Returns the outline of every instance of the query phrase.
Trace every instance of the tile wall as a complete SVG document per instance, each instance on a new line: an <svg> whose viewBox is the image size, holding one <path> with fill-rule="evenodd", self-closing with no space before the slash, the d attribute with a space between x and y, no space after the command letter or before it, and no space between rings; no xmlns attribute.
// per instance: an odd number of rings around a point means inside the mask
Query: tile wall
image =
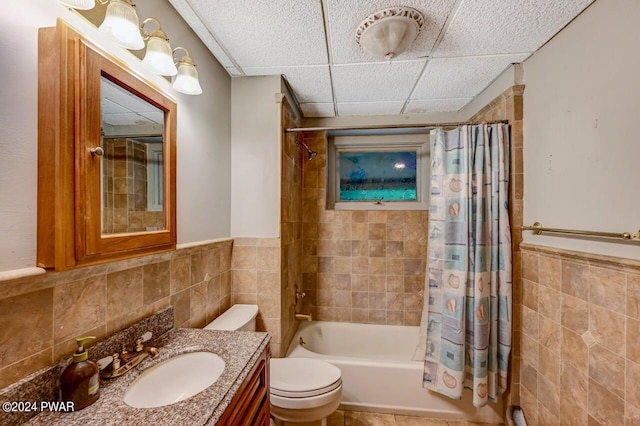
<svg viewBox="0 0 640 426"><path fill-rule="evenodd" d="M303 286L307 296L303 301L305 311L311 311L318 320L401 325L419 325L423 301L426 254L428 213L424 211L338 211L325 209L326 171L326 141L324 132L305 133L305 142L318 153L317 158L303 163Z"/></svg>
<svg viewBox="0 0 640 426"><path fill-rule="evenodd" d="M75 336L94 335L100 339L170 305L174 306L176 327L202 327L230 306L231 239L219 242L107 264L8 280L0 282L0 389L71 354L75 348Z"/></svg>
<svg viewBox="0 0 640 426"><path fill-rule="evenodd" d="M271 333L271 353L273 357L284 356L297 327L294 317L295 309L295 286L302 287L302 225L301 219L302 209L302 173L303 151L295 145L297 134L286 134L283 130L281 142L281 209L280 238L234 238L232 269L232 303L249 303L258 305L257 330ZM281 101L281 129L300 126L299 120L287 99L283 97Z"/></svg>
<svg viewBox="0 0 640 426"><path fill-rule="evenodd" d="M522 308L521 403L529 425L639 425L640 421L640 261L595 255L526 244L522 244L522 271L523 289Z"/></svg>
<svg viewBox="0 0 640 426"><path fill-rule="evenodd" d="M279 357L282 339L281 326L281 305L281 247L279 238L235 238L233 244L232 273L232 304L257 304L259 308L257 320L257 330L262 331L267 331L272 335L271 346L272 356Z"/></svg>
<svg viewBox="0 0 640 426"><path fill-rule="evenodd" d="M281 332L282 352L286 350L297 329L295 314L297 308L301 308L301 301L296 307L295 290L302 292L302 268L303 264L302 249L303 245L302 232L304 224L302 220L303 202L303 165L307 160L306 151L301 147L296 146L296 140L300 139L300 135L293 133L283 133L283 137L281 153L282 172L281 179L281 274L282 278L281 285ZM300 120L285 97L282 102L282 129L300 127Z"/></svg>

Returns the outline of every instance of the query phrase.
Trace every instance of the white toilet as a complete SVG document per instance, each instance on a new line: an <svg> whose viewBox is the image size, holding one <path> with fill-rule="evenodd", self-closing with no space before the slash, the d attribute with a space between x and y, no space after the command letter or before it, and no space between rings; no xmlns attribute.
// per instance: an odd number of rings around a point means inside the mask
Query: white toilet
<svg viewBox="0 0 640 426"><path fill-rule="evenodd" d="M341 370L330 363L319 360L308 358L273 358L270 362L270 389L271 413L278 424L310 424L326 425L326 418L337 409L341 401L342 393ZM204 328L212 330L236 330L255 331L256 316L259 308L255 305L248 305L236 304Z"/></svg>

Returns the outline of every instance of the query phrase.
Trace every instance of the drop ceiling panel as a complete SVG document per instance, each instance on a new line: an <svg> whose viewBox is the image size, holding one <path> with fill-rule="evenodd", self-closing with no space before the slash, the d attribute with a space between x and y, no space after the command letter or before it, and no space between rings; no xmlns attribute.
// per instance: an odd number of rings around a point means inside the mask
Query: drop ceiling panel
<svg viewBox="0 0 640 426"><path fill-rule="evenodd" d="M327 64L327 56L321 5L319 0L223 0L213 2L209 0L190 0L191 7L215 32L217 40L230 52L240 67L271 67Z"/></svg>
<svg viewBox="0 0 640 426"><path fill-rule="evenodd" d="M434 56L468 56L486 54L497 54L531 52L535 51L559 31L594 0L525 0L511 1L463 0Z"/></svg>
<svg viewBox="0 0 640 426"><path fill-rule="evenodd" d="M207 21L203 21L191 7L188 0L168 0L180 14L220 63L225 68L233 67L234 64L223 49L218 43L211 28L207 26ZM198 58L193 58L197 65Z"/></svg>
<svg viewBox="0 0 640 426"><path fill-rule="evenodd" d="M405 102L378 102L338 103L337 106L339 116L348 116L371 115L399 115Z"/></svg>
<svg viewBox="0 0 640 426"><path fill-rule="evenodd" d="M425 64L424 60L402 62L394 60L391 64L383 63L372 63L334 66L332 73L336 98L338 103L353 102L396 101L405 101L408 97Z"/></svg>
<svg viewBox="0 0 640 426"><path fill-rule="evenodd" d="M529 54L514 55L436 59L430 60L423 75L410 98L422 100L426 99L461 98L474 97L486 87L512 63L519 62L525 59Z"/></svg>
<svg viewBox="0 0 640 426"><path fill-rule="evenodd" d="M317 117L335 117L334 104L332 103L301 103L300 105L303 115L308 118Z"/></svg>
<svg viewBox="0 0 640 426"><path fill-rule="evenodd" d="M284 75L295 94L298 101L303 103L310 102L318 103L333 102L330 73L328 64L323 66L288 67L244 68L245 73L250 76L259 75L269 75L280 74Z"/></svg>
<svg viewBox="0 0 640 426"><path fill-rule="evenodd" d="M365 18L377 11L397 6L411 7L420 11L425 19L425 25L415 41L408 50L397 58L404 60L428 56L447 18L455 4L456 0L403 0L400 4L395 0L346 1L342 0L326 0L328 27L330 38L330 47L334 64L366 62L379 62L380 58L374 57L359 47L355 40L355 34L358 27Z"/></svg>
<svg viewBox="0 0 640 426"><path fill-rule="evenodd" d="M439 112L454 112L460 110L474 98L469 98L432 99L426 100L410 100L404 112L406 114L425 114Z"/></svg>
<svg viewBox="0 0 640 426"><path fill-rule="evenodd" d="M129 112L129 110L108 99L104 96L102 96L102 100L101 104L102 112L103 114L107 114L124 113Z"/></svg>
<svg viewBox="0 0 640 426"><path fill-rule="evenodd" d="M106 123L113 126L136 125L152 125L156 123L154 121L140 115L133 113L121 113L117 114L108 114L104 115L103 120Z"/></svg>

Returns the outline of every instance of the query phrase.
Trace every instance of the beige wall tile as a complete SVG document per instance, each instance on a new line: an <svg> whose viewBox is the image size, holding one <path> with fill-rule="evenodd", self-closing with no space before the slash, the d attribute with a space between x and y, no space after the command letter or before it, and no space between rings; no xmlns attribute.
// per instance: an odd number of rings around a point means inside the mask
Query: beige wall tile
<svg viewBox="0 0 640 426"><path fill-rule="evenodd" d="M589 329L589 314L588 303L581 299L563 294L562 299L561 324L566 327L579 334L583 333Z"/></svg>
<svg viewBox="0 0 640 426"><path fill-rule="evenodd" d="M627 360L626 363L626 398L627 404L630 404L636 407L640 407L640 364Z"/></svg>
<svg viewBox="0 0 640 426"><path fill-rule="evenodd" d="M563 362L561 368L561 375L560 379L561 385L561 405L574 406L585 412L585 415L588 404L588 379L587 375L581 372L570 362Z"/></svg>
<svg viewBox="0 0 640 426"><path fill-rule="evenodd" d="M621 398L624 398L625 386L625 360L621 357L611 352L600 345L596 345L589 349L589 378L594 380Z"/></svg>
<svg viewBox="0 0 640 426"><path fill-rule="evenodd" d="M557 290L561 290L561 281L562 275L561 260L558 258L554 258L549 256L541 255L539 258L539 282L543 285Z"/></svg>
<svg viewBox="0 0 640 426"><path fill-rule="evenodd" d="M170 261L155 263L143 266L143 303L146 305L166 297L170 295Z"/></svg>
<svg viewBox="0 0 640 426"><path fill-rule="evenodd" d="M588 375L588 349L581 336L564 327L562 329L562 335L561 356L563 361L569 362L583 374ZM524 347L523 349L523 357L524 355Z"/></svg>
<svg viewBox="0 0 640 426"><path fill-rule="evenodd" d="M533 339L522 333L521 338L521 356L523 361L533 367L537 369L538 365L538 343Z"/></svg>
<svg viewBox="0 0 640 426"><path fill-rule="evenodd" d="M619 355L624 356L626 343L625 334L625 316L594 305L589 305L589 329L598 343Z"/></svg>
<svg viewBox="0 0 640 426"><path fill-rule="evenodd" d="M232 263L232 267L234 270L241 269L255 270L257 267L257 247L249 246L238 246L233 248Z"/></svg>
<svg viewBox="0 0 640 426"><path fill-rule="evenodd" d="M534 368L525 362L521 362L520 380L522 385L527 388L527 389L531 394L534 398L537 394L537 378L538 374L535 368Z"/></svg>
<svg viewBox="0 0 640 426"><path fill-rule="evenodd" d="M632 318L626 318L627 325L626 334L626 358L637 363L640 363L640 321Z"/></svg>
<svg viewBox="0 0 640 426"><path fill-rule="evenodd" d="M540 425L551 426L560 425L560 411L551 412L551 411L547 409L543 404L539 404L538 411L538 420Z"/></svg>
<svg viewBox="0 0 640 426"><path fill-rule="evenodd" d="M591 267L589 284L590 298L591 303L598 305L619 313L624 314L626 307L626 277L625 273L619 271L608 269L595 267Z"/></svg>
<svg viewBox="0 0 640 426"><path fill-rule="evenodd" d="M626 314L631 317L636 319L640 319L640 274L627 274L627 301Z"/></svg>
<svg viewBox="0 0 640 426"><path fill-rule="evenodd" d="M5 366L42 351L53 345L53 289L45 289L39 291L9 298L0 300L0 341L0 366Z"/></svg>
<svg viewBox="0 0 640 426"><path fill-rule="evenodd" d="M527 423L533 425L538 425L538 401L536 397L524 387L520 387L520 396L521 406L525 414Z"/></svg>
<svg viewBox="0 0 640 426"><path fill-rule="evenodd" d="M547 348L552 352L556 354L560 354L561 332L561 325L541 315L539 318L539 340L540 344Z"/></svg>
<svg viewBox="0 0 640 426"><path fill-rule="evenodd" d="M559 354L552 352L543 346L539 345L539 360L538 369L541 374L551 383L555 386L560 386L560 358Z"/></svg>
<svg viewBox="0 0 640 426"><path fill-rule="evenodd" d="M188 322L191 316L191 310L190 299L191 292L189 288L180 292L176 293L171 296L171 303L174 307L174 321L176 327L180 327L187 322Z"/></svg>
<svg viewBox="0 0 640 426"><path fill-rule="evenodd" d="M368 228L368 240L386 240L386 225L383 223L369 223ZM354 239L356 237L354 232Z"/></svg>
<svg viewBox="0 0 640 426"><path fill-rule="evenodd" d="M561 322L562 307L562 295L559 291L543 286L538 286L538 310L540 315L553 321L559 323Z"/></svg>
<svg viewBox="0 0 640 426"><path fill-rule="evenodd" d="M538 261L538 255L530 253L522 253L522 277L530 281L537 283L539 278Z"/></svg>
<svg viewBox="0 0 640 426"><path fill-rule="evenodd" d="M143 306L143 267L129 269L108 274L107 277L107 321L113 320L134 311Z"/></svg>
<svg viewBox="0 0 640 426"><path fill-rule="evenodd" d="M254 270L232 270L232 293L257 293L257 278L258 274L257 270L253 269Z"/></svg>
<svg viewBox="0 0 640 426"><path fill-rule="evenodd" d="M554 384L543 375L539 374L538 377L538 398L540 403L546 407L549 411L554 412L559 412L560 406L560 390L559 385Z"/></svg>
<svg viewBox="0 0 640 426"><path fill-rule="evenodd" d="M181 256L171 260L170 271L170 277L171 295L185 290L191 285L191 279L190 275L191 271L191 256Z"/></svg>
<svg viewBox="0 0 640 426"><path fill-rule="evenodd" d="M624 424L624 401L593 380L589 380L589 397L588 414L603 425L620 425Z"/></svg>
<svg viewBox="0 0 640 426"><path fill-rule="evenodd" d="M522 332L528 336L538 342L538 334L539 328L538 313L530 309L525 306L522 306Z"/></svg>
<svg viewBox="0 0 640 426"><path fill-rule="evenodd" d="M203 327L206 325L207 315L208 287L208 282L202 282L191 287L190 292L190 319L192 327Z"/></svg>
<svg viewBox="0 0 640 426"><path fill-rule="evenodd" d="M590 277L589 270L589 266L585 263L578 263L562 260L562 292L564 293L581 299L587 301L589 296L589 290L588 285Z"/></svg>
<svg viewBox="0 0 640 426"><path fill-rule="evenodd" d="M256 277L257 283L257 292L263 294L267 293L280 294L280 275L279 271L275 272L257 271Z"/></svg>
<svg viewBox="0 0 640 426"><path fill-rule="evenodd" d="M539 284L526 280L522 280L522 295L523 293L522 303L527 307L535 311L538 311L538 290Z"/></svg>
<svg viewBox="0 0 640 426"><path fill-rule="evenodd" d="M627 402L625 405L625 425L635 425L640 424L640 408L631 404Z"/></svg>
<svg viewBox="0 0 640 426"><path fill-rule="evenodd" d="M54 344L72 338L79 337L80 333L104 324L106 320L106 275L101 275L83 280L66 283L55 287L53 297Z"/></svg>
<svg viewBox="0 0 640 426"><path fill-rule="evenodd" d="M259 307L259 310L263 318L268 319L279 319L281 316L281 294L257 294L257 303Z"/></svg>
<svg viewBox="0 0 640 426"><path fill-rule="evenodd" d="M4 361L0 365L5 366L0 369L0 389L18 381L27 376L35 372L52 364L53 362L53 347L49 347L44 350L28 356L19 361L7 366Z"/></svg>
<svg viewBox="0 0 640 426"><path fill-rule="evenodd" d="M280 248L276 247L257 247L256 252L256 269L263 271L274 272L280 272L280 264L281 252Z"/></svg>

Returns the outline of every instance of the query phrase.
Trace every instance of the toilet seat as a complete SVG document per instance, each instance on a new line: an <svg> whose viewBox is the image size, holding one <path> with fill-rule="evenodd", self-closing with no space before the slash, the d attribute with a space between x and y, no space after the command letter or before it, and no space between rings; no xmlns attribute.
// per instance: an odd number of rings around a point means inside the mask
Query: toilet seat
<svg viewBox="0 0 640 426"><path fill-rule="evenodd" d="M277 358L271 359L270 370L270 394L288 398L305 398L318 396L335 390L342 385L340 369L327 362L308 358Z"/></svg>

